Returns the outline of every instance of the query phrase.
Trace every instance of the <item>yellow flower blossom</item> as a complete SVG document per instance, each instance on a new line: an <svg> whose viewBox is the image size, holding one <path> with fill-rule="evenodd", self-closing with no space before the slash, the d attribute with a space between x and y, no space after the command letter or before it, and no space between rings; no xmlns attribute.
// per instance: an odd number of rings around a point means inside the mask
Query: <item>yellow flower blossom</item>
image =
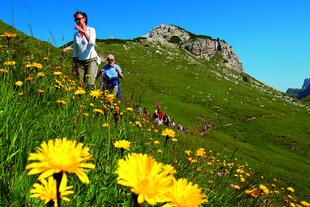
<svg viewBox="0 0 310 207"><path fill-rule="evenodd" d="M64 100L60 99L56 101L58 105L59 104L62 105L66 105L66 102Z"/></svg>
<svg viewBox="0 0 310 207"><path fill-rule="evenodd" d="M131 112L133 111L133 108L129 107L128 108L127 106L126 111Z"/></svg>
<svg viewBox="0 0 310 207"><path fill-rule="evenodd" d="M253 197L256 198L259 196L260 196L261 192L262 191L255 188L251 188L253 189L249 189L245 190L245 193L248 194Z"/></svg>
<svg viewBox="0 0 310 207"><path fill-rule="evenodd" d="M162 136L169 138L174 138L175 136L175 132L171 129L166 128L162 133Z"/></svg>
<svg viewBox="0 0 310 207"><path fill-rule="evenodd" d="M104 112L100 109L97 108L92 111L95 112L95 113L104 115Z"/></svg>
<svg viewBox="0 0 310 207"><path fill-rule="evenodd" d="M16 37L16 35L18 34L7 32L4 33L0 35L2 37L8 38L6 39L11 39L12 37Z"/></svg>
<svg viewBox="0 0 310 207"><path fill-rule="evenodd" d="M135 125L138 127L142 127L142 123L139 121L135 121Z"/></svg>
<svg viewBox="0 0 310 207"><path fill-rule="evenodd" d="M55 87L58 88L63 88L64 86L61 81L55 80Z"/></svg>
<svg viewBox="0 0 310 207"><path fill-rule="evenodd" d="M118 166L116 172L118 176L117 180L118 184L130 187L131 192L138 196L137 200L140 205L145 201L149 203L150 205L154 205L158 202L162 202L167 201L163 197L164 192L171 184L173 177L167 174L163 169L163 165L152 158L154 157L144 154L140 154L132 153L125 158L118 161Z"/></svg>
<svg viewBox="0 0 310 207"><path fill-rule="evenodd" d="M114 94L108 94L106 97L106 99L108 103L112 103L115 98Z"/></svg>
<svg viewBox="0 0 310 207"><path fill-rule="evenodd" d="M82 95L86 93L86 92L83 88L79 87L78 87L74 94L77 95Z"/></svg>
<svg viewBox="0 0 310 207"><path fill-rule="evenodd" d="M58 76L62 75L62 72L58 71L56 71L52 73L56 76Z"/></svg>
<svg viewBox="0 0 310 207"><path fill-rule="evenodd" d="M173 185L169 188L165 194L165 198L169 202L162 206L165 207L198 207L202 204L208 202L205 195L202 191L198 186L197 184L192 184L194 183L190 182L183 178L176 180L174 180Z"/></svg>
<svg viewBox="0 0 310 207"><path fill-rule="evenodd" d="M45 75L45 73L43 72L38 72L37 75L37 77L44 77Z"/></svg>
<svg viewBox="0 0 310 207"><path fill-rule="evenodd" d="M206 153L204 148L199 148L198 150L197 148L195 155L198 157L205 157Z"/></svg>
<svg viewBox="0 0 310 207"><path fill-rule="evenodd" d="M44 66L40 63L34 62L32 63L32 67L33 67L37 69L42 69L43 67Z"/></svg>
<svg viewBox="0 0 310 207"><path fill-rule="evenodd" d="M5 61L4 64L6 66L13 66L17 63L14 61Z"/></svg>
<svg viewBox="0 0 310 207"><path fill-rule="evenodd" d="M169 164L165 164L164 166L163 164L163 169L167 174L174 175L176 172L175 168L171 165Z"/></svg>
<svg viewBox="0 0 310 207"><path fill-rule="evenodd" d="M23 86L23 82L21 81L16 81L15 84L18 88L19 87Z"/></svg>
<svg viewBox="0 0 310 207"><path fill-rule="evenodd" d="M310 207L310 203L305 201L301 201L301 205L306 207Z"/></svg>
<svg viewBox="0 0 310 207"><path fill-rule="evenodd" d="M0 68L0 73L7 73L7 70L2 68Z"/></svg>
<svg viewBox="0 0 310 207"><path fill-rule="evenodd" d="M240 186L238 185L234 185L234 189L240 190Z"/></svg>
<svg viewBox="0 0 310 207"><path fill-rule="evenodd" d="M184 153L189 156L191 155L192 151L190 150L185 150Z"/></svg>
<svg viewBox="0 0 310 207"><path fill-rule="evenodd" d="M260 183L259 187L262 191L263 189L263 191L265 194L269 194L269 189L265 186L261 184Z"/></svg>
<svg viewBox="0 0 310 207"><path fill-rule="evenodd" d="M98 90L94 90L90 91L90 96L95 98L99 98L101 96L101 92L99 88Z"/></svg>
<svg viewBox="0 0 310 207"><path fill-rule="evenodd" d="M287 187L287 190L290 192L294 193L295 191L293 187Z"/></svg>
<svg viewBox="0 0 310 207"><path fill-rule="evenodd" d="M159 145L161 143L157 140L154 140L153 143L155 145Z"/></svg>
<svg viewBox="0 0 310 207"><path fill-rule="evenodd" d="M57 207L57 203L56 186L56 180L51 176L50 176L47 181L44 179L40 180L40 183L35 183L30 191L31 195L30 197L32 197L37 198L41 200L46 204L52 200L54 202L54 206ZM67 177L65 173L64 173L62 177L62 178L59 189L61 199L66 201L70 201L70 199L66 197L68 195L74 193L71 189L74 187L70 186L67 186Z"/></svg>
<svg viewBox="0 0 310 207"><path fill-rule="evenodd" d="M54 140L50 140L47 142L43 141L39 149L35 153L31 153L28 157L28 161L36 161L29 164L25 168L29 170L28 175L40 174L39 180L46 178L56 173L62 172L75 173L79 178L82 182L88 184L89 180L85 172L87 168L94 169L95 165L91 163L87 163L87 161L91 160L92 156L89 151L89 148L80 143L75 140L70 140L58 138Z"/></svg>
<svg viewBox="0 0 310 207"><path fill-rule="evenodd" d="M105 123L101 126L103 126L103 128L108 128L109 127L109 123Z"/></svg>
<svg viewBox="0 0 310 207"><path fill-rule="evenodd" d="M115 142L114 143L115 148L124 149L124 150L129 149L131 144L130 141L124 140L120 140Z"/></svg>
<svg viewBox="0 0 310 207"><path fill-rule="evenodd" d="M43 95L44 94L44 90L42 89L38 89L37 91L39 95Z"/></svg>

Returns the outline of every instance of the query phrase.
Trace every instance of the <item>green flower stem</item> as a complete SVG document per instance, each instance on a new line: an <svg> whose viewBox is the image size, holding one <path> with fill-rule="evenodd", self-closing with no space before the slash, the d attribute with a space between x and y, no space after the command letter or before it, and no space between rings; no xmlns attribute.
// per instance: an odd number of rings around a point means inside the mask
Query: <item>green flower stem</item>
<svg viewBox="0 0 310 207"><path fill-rule="evenodd" d="M61 207L61 202L60 193L59 189L60 191L60 185L62 178L62 172L57 173L53 174L53 176L56 181L56 193L57 203L58 207Z"/></svg>

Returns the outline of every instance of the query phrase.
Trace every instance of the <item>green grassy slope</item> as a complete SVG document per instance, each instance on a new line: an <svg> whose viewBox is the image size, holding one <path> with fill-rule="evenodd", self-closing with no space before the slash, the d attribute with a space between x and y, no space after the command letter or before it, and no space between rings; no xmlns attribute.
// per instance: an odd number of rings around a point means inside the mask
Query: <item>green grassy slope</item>
<svg viewBox="0 0 310 207"><path fill-rule="evenodd" d="M11 47L14 48L18 48L15 52L13 57L16 61L17 62L26 62L31 60L32 61L42 61L42 58L56 59L62 61L60 62L64 62L64 56L63 52L56 47L52 45L47 42L41 41L32 37L29 36L17 30L13 27L7 24L0 20L0 34L3 34L5 32L9 32L17 34L17 35L14 39L14 41L11 41ZM6 45L6 42L4 40L3 45Z"/></svg>
<svg viewBox="0 0 310 207"><path fill-rule="evenodd" d="M186 136L199 146L204 146L229 155L233 154L241 160L248 163L252 167L259 169L266 175L283 179L289 184L296 186L297 192L302 194L304 198L309 198L310 180L310 164L309 160L310 130L309 100L302 102L308 107L300 106L299 102L292 102L289 98L285 98L282 94L264 85L245 74L239 74L224 67L222 58L218 55L207 61L195 57L181 49L168 47L148 42L140 43L132 41L98 41L97 51L102 55L112 53L116 55L117 61L123 69L125 77L121 84L124 98L140 104L142 107L146 106L152 113L154 109L154 103L160 101L163 109L176 123L180 123L190 130ZM24 58L29 56L31 50L32 60L38 61L47 56L50 60L54 59L58 61L55 66L59 65L59 60L69 66L71 58L69 53L65 60L61 51L47 43L39 41L27 36L0 22L0 34L4 31L11 31L18 34L14 43L21 50L15 52L15 59L25 62ZM209 132L201 134L200 129L205 123L212 123L213 127Z"/></svg>
<svg viewBox="0 0 310 207"><path fill-rule="evenodd" d="M125 98L130 99L134 96L134 102L139 103L152 111L154 110L154 103L158 101L162 102L162 108L177 123L181 123L190 130L192 139L205 145L210 145L218 150L232 153L235 149L238 157L253 166L261 169L271 176L280 177L289 183L297 185L299 190L309 195L310 183L310 158L310 130L309 126L310 117L308 108L292 101L279 92L263 84L244 74L239 74L224 67L220 56L215 56L208 62L193 56L178 48L172 48L147 42L143 43L129 42L115 43L104 41L98 43L97 51L101 54L115 53L118 62L124 71L125 77L121 84ZM199 130L206 123L212 123L215 127L202 135Z"/></svg>

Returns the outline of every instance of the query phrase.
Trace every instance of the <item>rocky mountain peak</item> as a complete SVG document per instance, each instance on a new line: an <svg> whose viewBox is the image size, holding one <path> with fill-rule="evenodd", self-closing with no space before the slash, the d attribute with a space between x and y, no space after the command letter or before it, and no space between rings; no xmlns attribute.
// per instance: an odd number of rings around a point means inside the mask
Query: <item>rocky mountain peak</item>
<svg viewBox="0 0 310 207"><path fill-rule="evenodd" d="M215 39L209 36L203 35L197 35L189 32L184 29L174 25L165 24L161 24L155 28L145 35L148 41L159 42L167 45L174 46L178 46L186 50L195 55L208 60L216 53L220 53L224 59L227 67L235 69L239 72L243 72L242 64L240 60L236 54L232 49L232 47L227 44L224 40L220 40L219 38Z"/></svg>
<svg viewBox="0 0 310 207"><path fill-rule="evenodd" d="M310 85L310 78L305 78L302 88L303 89L307 89Z"/></svg>

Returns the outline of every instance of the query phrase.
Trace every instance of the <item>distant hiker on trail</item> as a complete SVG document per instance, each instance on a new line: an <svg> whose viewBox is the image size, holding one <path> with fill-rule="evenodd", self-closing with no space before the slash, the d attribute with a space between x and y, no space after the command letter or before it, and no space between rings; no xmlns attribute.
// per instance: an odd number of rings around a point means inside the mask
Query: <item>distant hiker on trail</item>
<svg viewBox="0 0 310 207"><path fill-rule="evenodd" d="M158 125L163 125L163 118L165 113L161 111L159 107L155 110L155 111L153 115L154 123Z"/></svg>
<svg viewBox="0 0 310 207"><path fill-rule="evenodd" d="M145 118L150 119L150 111L146 109L148 108L144 107L143 110L143 114Z"/></svg>
<svg viewBox="0 0 310 207"><path fill-rule="evenodd" d="M100 59L97 54L95 50L96 32L94 28L87 26L88 20L87 14L81 11L77 11L74 15L74 20L77 25L73 28L77 31L74 33L73 46L73 72L80 80L82 84L86 84L92 90L96 88L95 81L98 69L98 65L100 64Z"/></svg>
<svg viewBox="0 0 310 207"><path fill-rule="evenodd" d="M123 74L121 69L119 65L115 63L115 59L114 55L111 54L107 56L108 65L107 63L100 71L100 86L101 90L108 90L109 92L114 94L117 99L121 99L121 90L120 85L119 78L123 78Z"/></svg>

